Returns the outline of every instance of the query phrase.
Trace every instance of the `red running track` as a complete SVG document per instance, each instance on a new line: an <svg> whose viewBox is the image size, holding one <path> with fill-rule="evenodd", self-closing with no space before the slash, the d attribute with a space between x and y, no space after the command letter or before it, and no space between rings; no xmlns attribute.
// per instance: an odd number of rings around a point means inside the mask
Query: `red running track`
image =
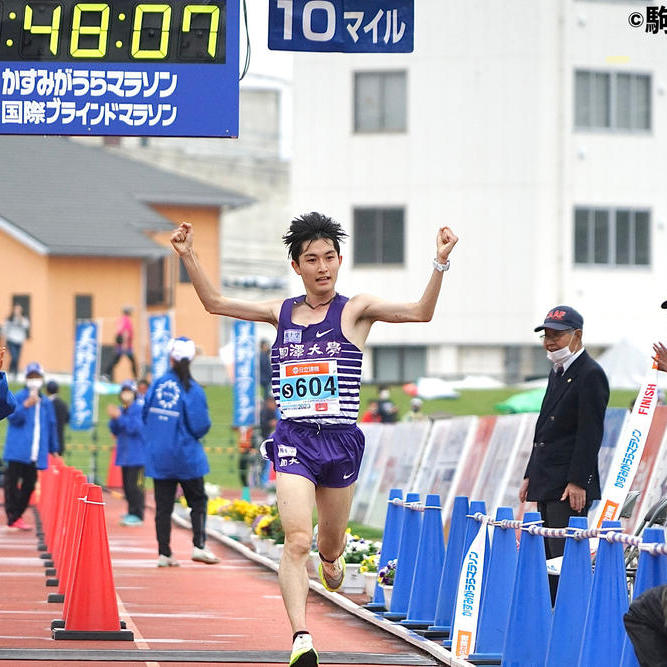
<svg viewBox="0 0 667 667"><path fill-rule="evenodd" d="M42 665L75 666L85 664L80 660L67 660L62 651L79 651L88 667L133 665L166 666L213 664L189 660L184 662L142 660L125 661L93 660L89 650L230 651L256 651L269 652L260 662L225 662L226 666L246 666L250 664L283 665L287 662L266 662L276 652L284 655L291 647L291 633L284 610L275 573L248 560L233 550L211 539L206 545L222 559L219 565L207 565L191 561L191 531L174 526L172 532L172 549L181 566L177 568L158 568L153 509L147 509L144 526L122 527L118 519L126 510L125 502L115 493L105 493L105 509L113 571L121 618L134 633L135 642L52 640L50 622L62 616L62 604L47 603L47 595L56 589L46 586L45 568L36 548L37 540L34 532L15 532L7 529L3 518L0 534L0 655L3 649L16 649L13 659L0 659L0 665L13 667ZM309 597L309 627L319 652L393 655L398 664L441 664L401 640L351 615L312 591ZM20 653L32 649L48 649L49 658L29 659ZM350 658L341 657L341 661L326 664L350 664ZM355 656L354 665L371 665ZM24 515L28 522L34 522L31 510Z"/></svg>

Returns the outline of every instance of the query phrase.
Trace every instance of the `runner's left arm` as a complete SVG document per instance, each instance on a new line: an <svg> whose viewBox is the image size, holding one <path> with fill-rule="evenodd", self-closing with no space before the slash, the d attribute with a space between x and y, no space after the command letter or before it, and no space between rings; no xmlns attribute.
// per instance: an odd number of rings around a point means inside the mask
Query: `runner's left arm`
<svg viewBox="0 0 667 667"><path fill-rule="evenodd" d="M359 295L355 298L359 303L360 308L359 319L396 323L409 322L425 322L430 321L433 315L442 284L443 272L434 268L421 298L417 302L403 303L394 303L369 295ZM458 238L449 227L443 227L438 230L436 238L436 251L435 260L442 265L446 263L454 246L458 243Z"/></svg>

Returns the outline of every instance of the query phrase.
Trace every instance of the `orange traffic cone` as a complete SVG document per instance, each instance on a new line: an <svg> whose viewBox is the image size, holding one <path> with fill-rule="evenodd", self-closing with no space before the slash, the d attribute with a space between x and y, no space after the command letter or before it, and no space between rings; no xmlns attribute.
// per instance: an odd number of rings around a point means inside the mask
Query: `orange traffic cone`
<svg viewBox="0 0 667 667"><path fill-rule="evenodd" d="M114 446L113 452L110 458L106 482L106 488L123 488L122 475L122 468L116 464L117 446Z"/></svg>
<svg viewBox="0 0 667 667"><path fill-rule="evenodd" d="M65 629L55 628L51 632L54 639L78 640L126 640L133 641L133 631L121 629L116 598L104 513L101 487L93 485L88 492L88 496L84 502L83 520L79 546L70 576L71 580L71 597L65 619Z"/></svg>
<svg viewBox="0 0 667 667"><path fill-rule="evenodd" d="M58 593L47 595L47 602L64 602L65 595L67 587L72 554L76 535L75 530L77 526L77 514L80 503L79 499L82 495L82 490L86 482L86 475L77 470L74 475L70 490L69 496L66 500L66 505L64 509L64 517L63 522L66 526L63 531L62 542L62 551L60 563L58 571Z"/></svg>

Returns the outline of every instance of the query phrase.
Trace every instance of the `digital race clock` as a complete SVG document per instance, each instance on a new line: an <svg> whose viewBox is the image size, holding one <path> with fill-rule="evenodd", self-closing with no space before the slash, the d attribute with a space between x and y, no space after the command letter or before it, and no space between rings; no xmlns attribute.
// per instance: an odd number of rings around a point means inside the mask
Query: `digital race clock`
<svg viewBox="0 0 667 667"><path fill-rule="evenodd" d="M108 0L104 2L83 2L75 0L0 0L0 134L85 134L185 136L238 136L239 0Z"/></svg>
<svg viewBox="0 0 667 667"><path fill-rule="evenodd" d="M29 2L14 0L0 0L0 60L127 62L182 62L225 63L226 11L226 0L214 0L196 3L178 1L132 2L128 0L116 0L112 2L81 2L70 0Z"/></svg>

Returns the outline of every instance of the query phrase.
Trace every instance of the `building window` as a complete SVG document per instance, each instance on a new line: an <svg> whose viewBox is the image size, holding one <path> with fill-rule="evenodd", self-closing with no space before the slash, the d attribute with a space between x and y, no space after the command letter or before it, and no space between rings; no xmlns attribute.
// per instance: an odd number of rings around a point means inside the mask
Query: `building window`
<svg viewBox="0 0 667 667"><path fill-rule="evenodd" d="M404 264L404 208L356 208L353 213L354 227L354 264L362 266L376 264Z"/></svg>
<svg viewBox="0 0 667 667"><path fill-rule="evenodd" d="M159 259L146 262L146 305L151 306L155 305L172 306L172 296L170 287L166 272L168 264L164 257Z"/></svg>
<svg viewBox="0 0 667 667"><path fill-rule="evenodd" d="M92 295L86 294L77 294L75 297L75 322L81 320L92 320L92 305L93 299Z"/></svg>
<svg viewBox="0 0 667 667"><path fill-rule="evenodd" d="M648 210L587 208L577 207L574 214L574 264L589 264L623 266L648 266L650 262L650 214Z"/></svg>
<svg viewBox="0 0 667 667"><path fill-rule="evenodd" d="M355 72L354 89L354 128L356 133L385 132L405 132L407 128L407 102L406 71L387 71L383 72Z"/></svg>
<svg viewBox="0 0 667 667"><path fill-rule="evenodd" d="M575 72L575 129L607 129L625 131L645 131L651 129L651 76L640 74L579 70Z"/></svg>
<svg viewBox="0 0 667 667"><path fill-rule="evenodd" d="M426 375L426 346L385 346L373 348L373 377L375 382L386 383L400 383L413 382Z"/></svg>

